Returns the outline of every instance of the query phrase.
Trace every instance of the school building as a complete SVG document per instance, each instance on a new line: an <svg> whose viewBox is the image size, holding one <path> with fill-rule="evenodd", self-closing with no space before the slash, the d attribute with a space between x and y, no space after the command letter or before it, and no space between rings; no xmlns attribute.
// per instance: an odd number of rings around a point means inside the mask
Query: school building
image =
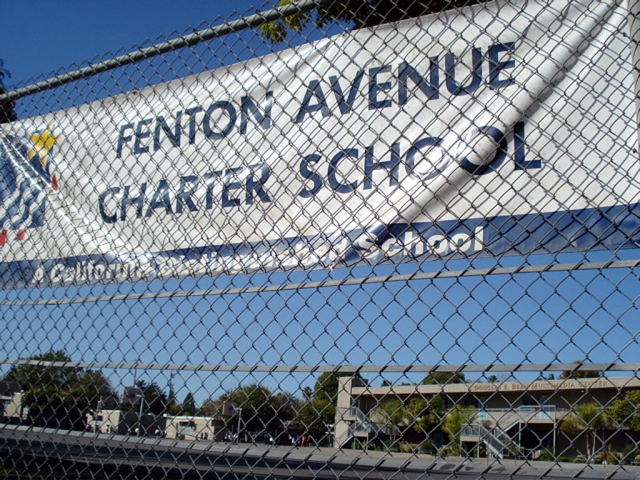
<svg viewBox="0 0 640 480"><path fill-rule="evenodd" d="M487 455L499 457L524 457L535 459L546 449L555 456L587 455L587 436L584 432L576 438L568 435L560 429L560 424L578 404L592 402L603 408L616 399L621 399L628 390L640 389L640 379L636 377L605 377L586 379L537 380L530 382L511 381L488 383L471 382L442 385L370 386L364 378L343 376L340 380L334 429L335 446L344 448L359 447L370 442L381 443L393 438L420 446L426 441L438 447L448 444L452 440L438 427L429 432L418 432L405 421L395 425L380 421L376 408L390 400L400 400L404 406L418 395L428 400L438 396L445 413L456 405L467 407L468 417L458 436L462 452L481 451L475 446L482 445ZM620 451L631 442L629 432L611 426L598 431L598 448L608 448Z"/></svg>
<svg viewBox="0 0 640 480"><path fill-rule="evenodd" d="M155 436L161 436L165 438L189 440L207 440L222 441L227 431L224 420L219 416L214 417L202 416L182 416L143 414L138 425L138 413L132 411L114 410L101 410L94 413L87 414L87 422L92 432L128 435Z"/></svg>

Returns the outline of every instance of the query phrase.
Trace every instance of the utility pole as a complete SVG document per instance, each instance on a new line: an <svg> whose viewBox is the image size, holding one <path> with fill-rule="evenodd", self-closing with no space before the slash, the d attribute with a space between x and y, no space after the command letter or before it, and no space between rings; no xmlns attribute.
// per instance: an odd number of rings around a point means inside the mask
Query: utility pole
<svg viewBox="0 0 640 480"><path fill-rule="evenodd" d="M174 398L173 383L173 379L176 373L177 372L172 372L170 373L169 386L169 404L170 404L174 403Z"/></svg>
<svg viewBox="0 0 640 480"><path fill-rule="evenodd" d="M140 388L140 405L138 417L138 430L137 435L139 438L142 428L142 419L144 403L144 394Z"/></svg>
<svg viewBox="0 0 640 480"><path fill-rule="evenodd" d="M144 403L144 393L142 389L143 388L139 388L140 394L140 405L138 415L138 421L137 432L136 436L139 437L142 429L142 418ZM134 388L138 388L137 383L137 366L140 362L140 358L138 358L136 364L134 368Z"/></svg>

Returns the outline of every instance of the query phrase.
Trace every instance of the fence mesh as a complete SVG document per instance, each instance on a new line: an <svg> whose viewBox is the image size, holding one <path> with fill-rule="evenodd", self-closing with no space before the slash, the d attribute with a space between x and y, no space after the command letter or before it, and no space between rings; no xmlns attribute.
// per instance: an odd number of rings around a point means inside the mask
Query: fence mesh
<svg viewBox="0 0 640 480"><path fill-rule="evenodd" d="M0 307L3 331L0 352L3 470L7 478L279 477L378 476L382 477L637 476L640 457L640 380L638 376L638 153L635 63L635 2L599 1L442 2L393 0L376 2L302 2L233 19L180 36L151 42L2 94L0 136Z"/></svg>

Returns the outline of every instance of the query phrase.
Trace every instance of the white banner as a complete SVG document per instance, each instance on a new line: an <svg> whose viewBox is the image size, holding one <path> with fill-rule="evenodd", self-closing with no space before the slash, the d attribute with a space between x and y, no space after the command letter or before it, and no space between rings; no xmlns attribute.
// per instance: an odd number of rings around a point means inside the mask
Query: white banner
<svg viewBox="0 0 640 480"><path fill-rule="evenodd" d="M0 198L0 272L3 287L128 281L289 269L308 269L407 261L635 246L638 235L638 144L629 19L625 1L496 2L332 37L296 48L63 111L2 126Z"/></svg>

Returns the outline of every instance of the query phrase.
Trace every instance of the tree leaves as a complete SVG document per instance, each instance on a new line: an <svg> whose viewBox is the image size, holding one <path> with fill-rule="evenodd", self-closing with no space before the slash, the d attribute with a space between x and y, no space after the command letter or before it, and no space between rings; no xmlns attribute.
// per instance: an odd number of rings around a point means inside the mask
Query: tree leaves
<svg viewBox="0 0 640 480"><path fill-rule="evenodd" d="M375 26L381 24L400 21L406 19L455 8L481 3L481 0L342 0L330 3L330 5L317 7L314 14L299 13L279 20L265 23L259 27L260 36L273 43L279 43L285 40L288 32L301 32L310 21L320 28L331 22L335 22L356 29ZM296 2L293 0L278 0L276 6L284 6Z"/></svg>
<svg viewBox="0 0 640 480"><path fill-rule="evenodd" d="M27 360L41 361L40 365L27 364L23 365L14 365L5 376L3 380L16 385L24 392L24 401L30 408L32 420L40 424L59 426L69 426L69 428L83 428L84 417L89 411L97 409L102 399L114 394L107 378L100 371L86 370L78 367L52 366L52 363L68 363L72 360L64 351L58 350L31 357Z"/></svg>

